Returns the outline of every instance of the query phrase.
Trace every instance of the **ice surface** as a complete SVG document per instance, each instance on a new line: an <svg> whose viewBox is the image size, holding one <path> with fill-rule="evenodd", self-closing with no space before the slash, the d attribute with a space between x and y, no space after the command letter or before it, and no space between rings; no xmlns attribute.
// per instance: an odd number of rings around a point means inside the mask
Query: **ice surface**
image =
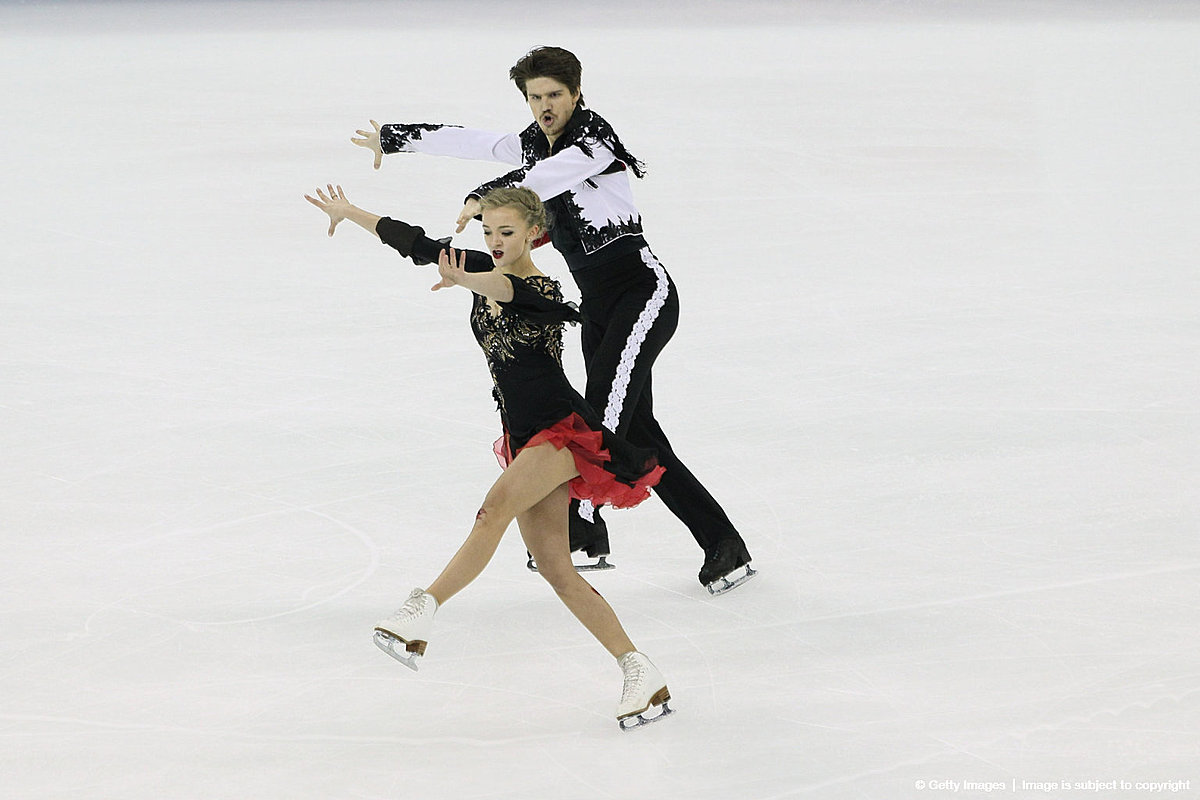
<svg viewBox="0 0 1200 800"><path fill-rule="evenodd" d="M0 330L0 794L14 798L925 798L998 794L965 783L1003 782L1008 797L1144 797L1200 795L1200 537L1200 203L1200 9L1189 3L490 3L8 3L0 6L3 167ZM680 286L684 321L656 369L656 402L668 434L744 531L761 576L731 594L711 599L695 579L700 552L658 501L610 516L617 570L590 576L669 680L676 714L664 724L623 735L613 719L621 674L525 563L514 534L479 581L446 606L419 674L402 669L371 645L371 625L434 575L460 541L497 469L488 447L498 432L485 368L464 321L468 296L427 292L434 279L353 229L327 240L322 215L301 198L319 184L340 182L358 204L449 234L464 191L503 170L486 163L391 155L378 174L348 138L368 121L446 121L516 131L529 115L505 74L522 52L544 42L568 46L583 58L585 96L651 170L635 187L652 245ZM545 247L538 263L566 279L561 261ZM571 374L583 373L571 338Z"/></svg>

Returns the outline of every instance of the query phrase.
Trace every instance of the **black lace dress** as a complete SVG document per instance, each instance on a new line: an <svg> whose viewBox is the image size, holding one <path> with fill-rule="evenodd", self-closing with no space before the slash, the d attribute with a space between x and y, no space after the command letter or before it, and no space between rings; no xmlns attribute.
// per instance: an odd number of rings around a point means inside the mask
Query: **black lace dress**
<svg viewBox="0 0 1200 800"><path fill-rule="evenodd" d="M515 297L494 311L485 297L475 294L470 317L472 330L484 353L494 383L493 394L501 416L503 434L494 447L501 465L506 467L523 448L548 442L559 448L569 448L580 474L569 485L571 497L622 508L633 506L645 499L663 472L653 451L635 447L602 426L599 415L570 384L562 368L563 324L580 320L578 309L564 302L559 282L543 275L523 279L509 275ZM421 229L384 217L376 227L382 241L418 263L434 262L445 245L425 237ZM487 254L467 250L468 271L490 271L493 263Z"/></svg>

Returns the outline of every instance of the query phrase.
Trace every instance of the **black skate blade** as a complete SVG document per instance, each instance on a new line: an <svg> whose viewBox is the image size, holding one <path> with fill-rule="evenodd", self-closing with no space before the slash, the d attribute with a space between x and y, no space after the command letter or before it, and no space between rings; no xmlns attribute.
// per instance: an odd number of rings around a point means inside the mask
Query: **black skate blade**
<svg viewBox="0 0 1200 800"><path fill-rule="evenodd" d="M418 671L416 660L420 655L416 653L407 652L407 644L401 640L383 631L376 630L373 639L376 646L388 655L413 671Z"/></svg>
<svg viewBox="0 0 1200 800"><path fill-rule="evenodd" d="M607 561L607 556L602 555L597 557L596 561L592 563L575 565L576 572L585 572L611 570L617 567Z"/></svg>
<svg viewBox="0 0 1200 800"><path fill-rule="evenodd" d="M662 720L669 715L674 713L674 710L669 708L668 701L664 701L661 706L661 711L657 715L650 717L646 717L644 712L631 717L619 718L618 723L622 730L627 732Z"/></svg>
<svg viewBox="0 0 1200 800"><path fill-rule="evenodd" d="M574 564L576 572L589 572L611 570L616 568L616 565L612 564L607 561L607 556L599 556L595 562L583 564ZM537 565L531 555L526 565L529 570L536 573L539 572Z"/></svg>
<svg viewBox="0 0 1200 800"><path fill-rule="evenodd" d="M711 596L716 596L725 593L741 585L756 575L757 571L751 568L750 563L744 566L744 573L738 577L731 580L729 575L720 577L706 586Z"/></svg>

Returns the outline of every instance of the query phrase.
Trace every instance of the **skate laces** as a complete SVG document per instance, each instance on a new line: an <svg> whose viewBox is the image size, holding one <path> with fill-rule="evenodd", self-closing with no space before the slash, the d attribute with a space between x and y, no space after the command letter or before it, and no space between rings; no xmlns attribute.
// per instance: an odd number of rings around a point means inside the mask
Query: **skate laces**
<svg viewBox="0 0 1200 800"><path fill-rule="evenodd" d="M417 588L412 591L409 597L405 602L398 610L394 612L390 619L399 621L418 616L422 613L427 604L426 594L423 589Z"/></svg>
<svg viewBox="0 0 1200 800"><path fill-rule="evenodd" d="M620 665L624 674L624 683L622 695L622 702L633 699L642 689L646 673L645 664L635 651L621 658Z"/></svg>

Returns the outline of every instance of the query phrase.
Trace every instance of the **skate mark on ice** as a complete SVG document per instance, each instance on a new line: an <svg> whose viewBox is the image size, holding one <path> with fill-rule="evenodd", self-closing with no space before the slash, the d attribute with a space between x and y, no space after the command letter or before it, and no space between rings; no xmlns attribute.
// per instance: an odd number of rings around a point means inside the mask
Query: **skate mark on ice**
<svg viewBox="0 0 1200 800"><path fill-rule="evenodd" d="M1018 731L1007 731L989 739L973 743L971 748L957 746L939 737L925 737L941 746L934 751L924 756L907 759L879 768L841 776L825 781L805 785L785 794L772 796L779 798L792 796L801 792L811 792L845 784L852 784L861 780L889 776L901 769L918 768L950 755L966 755L981 762L999 766L976 751L984 751L1006 741L1024 742L1028 737L1038 733L1055 733L1062 729L1075 730L1082 724L1107 714L1115 714L1134 709L1148 709L1158 704L1167 703L1177 704L1187 697L1200 694L1200 689L1192 689L1176 695L1160 697L1150 701L1135 701L1126 704L1117 709L1103 709L1086 714L1069 715L1054 723L1043 723Z"/></svg>
<svg viewBox="0 0 1200 800"><path fill-rule="evenodd" d="M92 636L91 626L94 620L105 613L114 609L157 618L191 627L210 627L248 624L276 619L308 611L326 604L354 590L370 578L378 569L380 562L378 546L368 534L354 526L314 507L290 506L282 509L248 516L199 529L210 530L243 524L247 521L295 513L306 513L326 520L352 535L362 543L368 554L367 563L359 576L347 584L320 599L274 613L226 620L209 621L184 618L177 615L162 614L131 606L128 602L150 591L160 591L165 588L190 584L207 575L223 574L231 570L224 569L194 575L156 587L152 590L134 592L107 603L94 611L84 620L82 636ZM186 535L193 535L198 531L187 531ZM281 501L270 498L263 498L277 503Z"/></svg>
<svg viewBox="0 0 1200 800"><path fill-rule="evenodd" d="M455 736L410 737L392 736L317 734L282 734L254 733L217 726L206 728L148 723L119 722L58 715L0 714L0 722L57 724L106 731L137 731L194 735L224 740L229 739L253 742L334 742L396 744L423 747L440 744L466 746L487 749L505 748L517 743L561 742L561 733L516 736L505 738L478 738ZM59 731L54 733L32 734L22 731L21 736L40 736L57 739L64 735Z"/></svg>
<svg viewBox="0 0 1200 800"><path fill-rule="evenodd" d="M1032 594L1045 591L1052 591L1155 576L1182 573L1200 570L1200 563L1153 568L1132 572L1118 573L1055 583L1042 584L928 601L808 617L777 623L765 623L758 626L767 627L837 620L889 613L942 607L984 600Z"/></svg>

